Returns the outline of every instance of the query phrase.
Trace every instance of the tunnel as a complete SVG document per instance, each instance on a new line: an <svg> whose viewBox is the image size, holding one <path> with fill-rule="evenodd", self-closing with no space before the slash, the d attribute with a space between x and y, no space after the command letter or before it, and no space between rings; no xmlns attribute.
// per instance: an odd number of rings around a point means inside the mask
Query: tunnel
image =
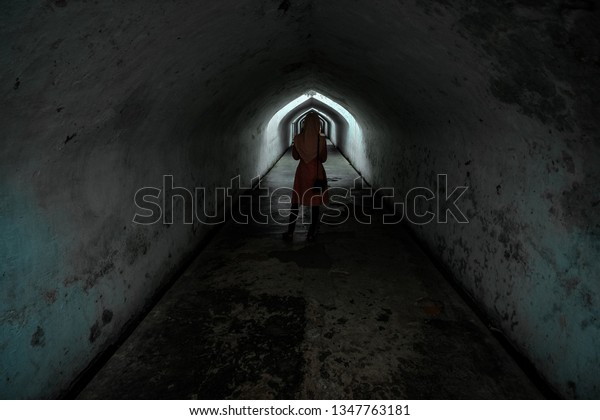
<svg viewBox="0 0 600 420"><path fill-rule="evenodd" d="M484 325L499 347L550 397L588 399L600 398L600 183L600 63L599 8L597 0L476 0L321 1L309 0L139 1L35 0L0 4L2 105L0 129L2 143L1 200L0 396L6 399L75 397L153 316L153 308L181 284L189 284L189 271L239 264L219 253L219 243L237 247L241 232L222 240L235 223L184 223L185 201L175 197L169 223L134 224L136 192L145 187L164 192L164 176L170 176L174 187L190 189L226 187L239 175L235 198L257 186L257 179L270 177L279 164L288 176L279 186L291 187L294 164L289 156L291 141L307 111L318 111L329 138L328 177L342 166L371 188L387 188L386 209L402 201L413 188L429 188L437 196L454 197L463 217L424 196L415 201L414 215L437 214L430 224L405 219L388 229L323 227L323 237L310 247L299 244L290 249L279 240L280 226L259 226L243 234L270 244L264 255L251 250L243 254L248 267L284 261L290 278L317 300L355 274L353 270L373 270L346 292L365 294L363 311L379 303L367 291L390 300L378 320L399 320L399 313L425 308L420 336L432 346L419 348L430 366L437 366L450 348L436 344L435 337L453 337L452 309L442 296L425 303L388 290L404 285L403 273L419 261L429 265L418 274L433 284L428 290L458 294L471 312L463 316ZM299 321L311 316L310 302L275 285L254 296L241 285L225 287L208 271L196 280L207 285L192 306L214 307L217 299L237 299L228 312L251 303L257 312L276 304L299 315L291 342L311 353L312 331ZM397 377L382 369L369 376L366 362L350 364L364 375L348 383L356 396L451 398L457 396L438 382L429 394L411 394L410 386L393 388L397 378L421 378L413 360L396 358ZM269 383L291 398L308 364L322 374L311 397L319 398L318 385L333 378L322 369L335 355L321 351L297 362L291 384ZM319 282L297 276L300 260L312 265L314 246L340 257ZM451 350L482 361L482 347L468 331L466 344ZM347 312L336 318L337 332L362 326ZM412 245L378 251L363 244L399 240ZM388 343L369 357L383 360L401 344ZM208 195L194 198L209 209L218 209L220 201ZM375 343L391 323L363 332ZM377 394L377 375L388 378L389 394ZM339 255L349 245L374 259ZM210 368L200 364L191 370L200 379ZM461 388L460 369L453 372L453 388ZM234 315L213 309L223 323ZM284 335L286 328L273 324L268 331ZM201 341L206 331L198 327L195 337ZM407 330L397 327L398 343ZM388 264L394 271L377 277ZM278 396L256 391L253 397ZM485 374L501 375L502 366ZM420 252L409 259L401 252ZM325 394L334 399L348 394Z"/></svg>

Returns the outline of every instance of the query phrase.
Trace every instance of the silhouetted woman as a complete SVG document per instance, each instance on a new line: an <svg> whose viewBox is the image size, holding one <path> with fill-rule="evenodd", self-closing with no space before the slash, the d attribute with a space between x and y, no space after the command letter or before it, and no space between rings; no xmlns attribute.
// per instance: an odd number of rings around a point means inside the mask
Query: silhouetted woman
<svg viewBox="0 0 600 420"><path fill-rule="evenodd" d="M284 240L291 240L293 235L299 210L299 204L306 206L311 206L311 223L306 240L311 241L316 239L319 227L320 205L327 202L328 198L327 192L314 187L316 179L326 180L326 173L322 164L327 158L327 152L326 137L321 134L319 117L317 113L311 112L306 115L302 131L294 137L292 145L292 155L294 159L300 161L296 170L294 181L288 229L283 235Z"/></svg>

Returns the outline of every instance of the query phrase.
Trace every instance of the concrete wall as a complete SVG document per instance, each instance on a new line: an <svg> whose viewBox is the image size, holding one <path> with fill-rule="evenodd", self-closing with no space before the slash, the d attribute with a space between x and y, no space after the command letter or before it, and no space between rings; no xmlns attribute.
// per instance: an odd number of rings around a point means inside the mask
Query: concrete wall
<svg viewBox="0 0 600 420"><path fill-rule="evenodd" d="M598 85L600 42L594 24L600 16L592 2L439 2L373 7L353 6L322 28L323 49L331 53L321 56L332 70L330 85L348 73L352 51L367 51L360 62L369 64L352 67L351 83L361 88L336 92L356 112L363 127L368 164L353 162L375 187L395 186L400 198L412 187L424 186L436 191L436 174L448 174L449 193L460 184L470 188L458 203L470 222L413 226L415 231L484 310L494 324L533 363L547 381L564 397L600 398L599 354L600 244L599 183L600 153ZM333 13L334 5L321 5L323 17ZM419 209L436 212L435 200ZM351 36L342 26L356 28Z"/></svg>
<svg viewBox="0 0 600 420"><path fill-rule="evenodd" d="M2 112L0 116L1 161L0 170L1 211L0 368L0 396L6 398L58 397L101 350L116 339L124 325L141 310L158 288L167 281L208 230L203 225L182 225L181 202L176 206L173 225L138 226L131 222L137 209L132 200L137 189L145 186L162 187L162 175L173 174L175 186L194 187L228 186L231 178L239 174L245 182L267 171L285 149L281 144L263 136L268 119L283 104L276 103L277 89L287 88L278 77L290 73L288 56L294 57L295 34L280 35L288 23L274 4L236 1L236 12L228 12L212 2L186 4L184 14L178 3L135 1L123 3L101 2L40 1L2 3L0 14Z"/></svg>
<svg viewBox="0 0 600 420"><path fill-rule="evenodd" d="M337 141L351 161L374 186L395 186L400 194L414 186L434 186L436 173L448 173L450 185L470 185L462 203L471 223L422 226L417 231L494 321L561 394L567 397L598 397L599 288L598 125L598 8L590 1L356 1L165 1L91 2L64 0L43 0L0 4L0 93L2 98L0 188L2 282L0 292L0 395L4 397L54 397L60 394L141 309L207 233L203 226L176 224L141 227L132 224L134 191L143 186L160 186L163 174L174 174L175 185L193 187L226 185L237 173L247 180L266 171L287 144L266 128L269 120L281 107L312 88L346 107L358 121L364 142L351 135Z"/></svg>

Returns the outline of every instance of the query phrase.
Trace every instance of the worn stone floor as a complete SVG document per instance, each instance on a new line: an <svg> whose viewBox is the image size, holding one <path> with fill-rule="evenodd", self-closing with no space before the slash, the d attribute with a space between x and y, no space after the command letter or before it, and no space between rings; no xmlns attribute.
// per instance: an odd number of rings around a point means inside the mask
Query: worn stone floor
<svg viewBox="0 0 600 420"><path fill-rule="evenodd" d="M382 225L380 214L371 208L364 211L374 217L371 224L358 223L353 216L357 209L337 203L337 209L348 208L349 220L337 226L323 225L315 243L304 242L307 225L299 226L293 243L282 242L280 235L284 228L275 222L287 219L276 212L289 206L276 204L279 195L275 195L270 225L226 223L203 251L79 395L83 399L489 399L520 399L543 398L538 390L400 225ZM351 187L358 174L335 148L329 144L329 158L325 165L331 187ZM296 163L287 152L260 184L268 189L291 185ZM266 199L261 208L267 212Z"/></svg>

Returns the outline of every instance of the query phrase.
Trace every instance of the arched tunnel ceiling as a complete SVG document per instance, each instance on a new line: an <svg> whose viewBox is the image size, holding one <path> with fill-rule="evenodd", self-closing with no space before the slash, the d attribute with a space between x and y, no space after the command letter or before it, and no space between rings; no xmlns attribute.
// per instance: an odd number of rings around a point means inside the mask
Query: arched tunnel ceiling
<svg viewBox="0 0 600 420"><path fill-rule="evenodd" d="M350 109L362 107L376 114L396 115L400 124L406 119L431 122L431 115L454 115L470 118L473 113L486 114L480 106L482 97L496 99L496 104L519 107L523 112L560 128L576 125L581 120L587 125L596 123L589 110L597 110L587 78L585 85L577 81L596 73L599 45L581 40L592 33L597 14L558 2L490 2L460 1L352 2L278 1L196 2L190 1L117 3L105 2L45 1L4 4L2 8L3 58L10 63L10 70L3 73L3 85L13 87L19 81L21 89L44 90L46 96L68 113L89 112L83 104L67 108L70 98L60 93L66 84L95 97L109 107L117 107L131 95L145 91L137 110L130 110L127 116L141 118L151 111L182 120L195 119L210 107L218 107L226 121L252 108L255 101L270 112L308 88L315 88ZM11 103L16 118L39 118L39 112L30 103L27 109ZM569 65L572 53L591 64L586 68ZM100 114L86 120L86 127L113 116ZM529 23L544 21L541 29ZM574 51L564 48L573 43Z"/></svg>
<svg viewBox="0 0 600 420"><path fill-rule="evenodd" d="M307 115L311 112L317 112L322 131L325 135L329 136L329 127L332 123L332 119L327 116L323 111L315 108L309 108L296 117L288 128L291 132L293 129L293 134L296 134L301 131Z"/></svg>
<svg viewBox="0 0 600 420"><path fill-rule="evenodd" d="M325 118L331 123L335 124L337 130L347 130L347 123L341 115L334 109L328 105L311 97L304 102L289 110L286 116L280 123L280 135L286 138L289 128L289 124L293 123L297 118L312 108L316 109Z"/></svg>

